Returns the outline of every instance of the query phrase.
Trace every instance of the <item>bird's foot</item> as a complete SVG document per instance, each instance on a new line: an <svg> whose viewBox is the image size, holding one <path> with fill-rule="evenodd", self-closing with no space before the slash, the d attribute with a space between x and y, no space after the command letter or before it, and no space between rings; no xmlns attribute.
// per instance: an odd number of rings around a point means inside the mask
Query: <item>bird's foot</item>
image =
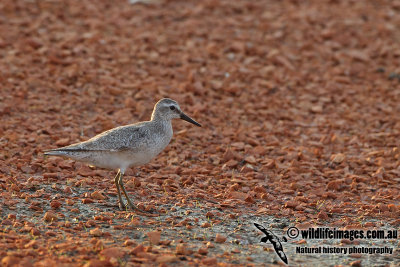
<svg viewBox="0 0 400 267"><path fill-rule="evenodd" d="M123 202L119 202L119 209L122 211L126 211L126 206Z"/></svg>
<svg viewBox="0 0 400 267"><path fill-rule="evenodd" d="M146 211L141 209L137 207L132 204L130 206L128 203L127 208L129 205L130 210L131 210L140 215L148 216L152 217L156 217L160 215L151 211Z"/></svg>

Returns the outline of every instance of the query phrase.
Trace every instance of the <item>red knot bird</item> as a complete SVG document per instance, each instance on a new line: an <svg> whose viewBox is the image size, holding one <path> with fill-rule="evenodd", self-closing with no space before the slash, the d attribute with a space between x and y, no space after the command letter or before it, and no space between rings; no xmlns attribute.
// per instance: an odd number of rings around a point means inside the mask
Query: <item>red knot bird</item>
<svg viewBox="0 0 400 267"><path fill-rule="evenodd" d="M117 190L120 210L125 210L126 206L122 200L121 189L126 198L127 204L132 210L137 209L130 200L124 186L123 180L123 176L127 168L143 165L147 163L159 154L169 143L173 135L173 130L171 120L177 118L185 120L197 126L201 127L201 125L181 111L179 104L175 101L169 98L165 98L160 100L155 104L150 121L141 122L129 125L117 127L104 132L86 141L55 149L45 151L44 155L51 155L69 158L102 168L119 170L114 180Z"/></svg>

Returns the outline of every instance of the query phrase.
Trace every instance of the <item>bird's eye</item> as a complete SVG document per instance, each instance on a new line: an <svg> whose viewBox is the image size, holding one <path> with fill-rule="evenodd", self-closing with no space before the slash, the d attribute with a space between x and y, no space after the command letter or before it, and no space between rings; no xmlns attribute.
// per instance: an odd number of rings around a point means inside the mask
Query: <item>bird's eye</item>
<svg viewBox="0 0 400 267"><path fill-rule="evenodd" d="M175 110L175 106L170 106L170 110Z"/></svg>

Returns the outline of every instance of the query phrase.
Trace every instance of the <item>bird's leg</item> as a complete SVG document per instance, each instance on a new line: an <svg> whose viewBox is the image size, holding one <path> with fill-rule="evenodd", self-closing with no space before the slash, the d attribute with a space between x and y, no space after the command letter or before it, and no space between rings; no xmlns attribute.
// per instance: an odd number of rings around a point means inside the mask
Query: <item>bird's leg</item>
<svg viewBox="0 0 400 267"><path fill-rule="evenodd" d="M120 172L119 178L117 182L126 198L128 203L128 205L130 209L135 211L139 213L144 213L141 215L148 215L152 214L153 217L154 215L154 214L140 209L134 206L129 197L124 186L123 179L124 172ZM119 202L122 203L122 202L123 201Z"/></svg>
<svg viewBox="0 0 400 267"><path fill-rule="evenodd" d="M121 176L121 173L119 169L118 172L114 179L114 180L117 190L119 202L118 205L119 206L120 210L124 210L125 209L125 205L122 199L122 198L119 185L119 180Z"/></svg>
<svg viewBox="0 0 400 267"><path fill-rule="evenodd" d="M129 206L132 210L136 210L137 209L132 203L125 189L123 182L123 173L121 173L119 179L119 181L118 182L127 200Z"/></svg>

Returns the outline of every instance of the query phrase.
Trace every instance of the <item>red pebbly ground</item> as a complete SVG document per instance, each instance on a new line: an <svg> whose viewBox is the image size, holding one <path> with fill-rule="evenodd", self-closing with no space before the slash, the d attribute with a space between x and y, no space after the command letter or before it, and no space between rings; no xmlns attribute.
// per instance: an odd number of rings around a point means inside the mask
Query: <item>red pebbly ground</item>
<svg viewBox="0 0 400 267"><path fill-rule="evenodd" d="M398 229L400 225L400 7L399 1L347 1L343 0L277 1L214 1L102 1L19 1L1 0L0 8L0 266L263 266L284 265L270 244L259 243L263 234L253 226L254 221L260 223L280 237L284 236L288 228L329 227L348 229ZM201 129L183 121L173 121L174 137L165 150L149 164L128 171L124 179L130 197L141 209L157 211L153 216L117 209L117 192L112 180L117 172L93 167L67 159L43 156L43 151L86 140L108 129L149 119L155 103L164 96L177 100L184 112L203 125ZM323 261L329 265L371 266L394 266L400 263L399 240L367 241L335 240L326 244L347 247L359 245L395 247L394 254L304 255L296 253L295 247L324 243L299 239L282 243L291 266L317 266Z"/></svg>

